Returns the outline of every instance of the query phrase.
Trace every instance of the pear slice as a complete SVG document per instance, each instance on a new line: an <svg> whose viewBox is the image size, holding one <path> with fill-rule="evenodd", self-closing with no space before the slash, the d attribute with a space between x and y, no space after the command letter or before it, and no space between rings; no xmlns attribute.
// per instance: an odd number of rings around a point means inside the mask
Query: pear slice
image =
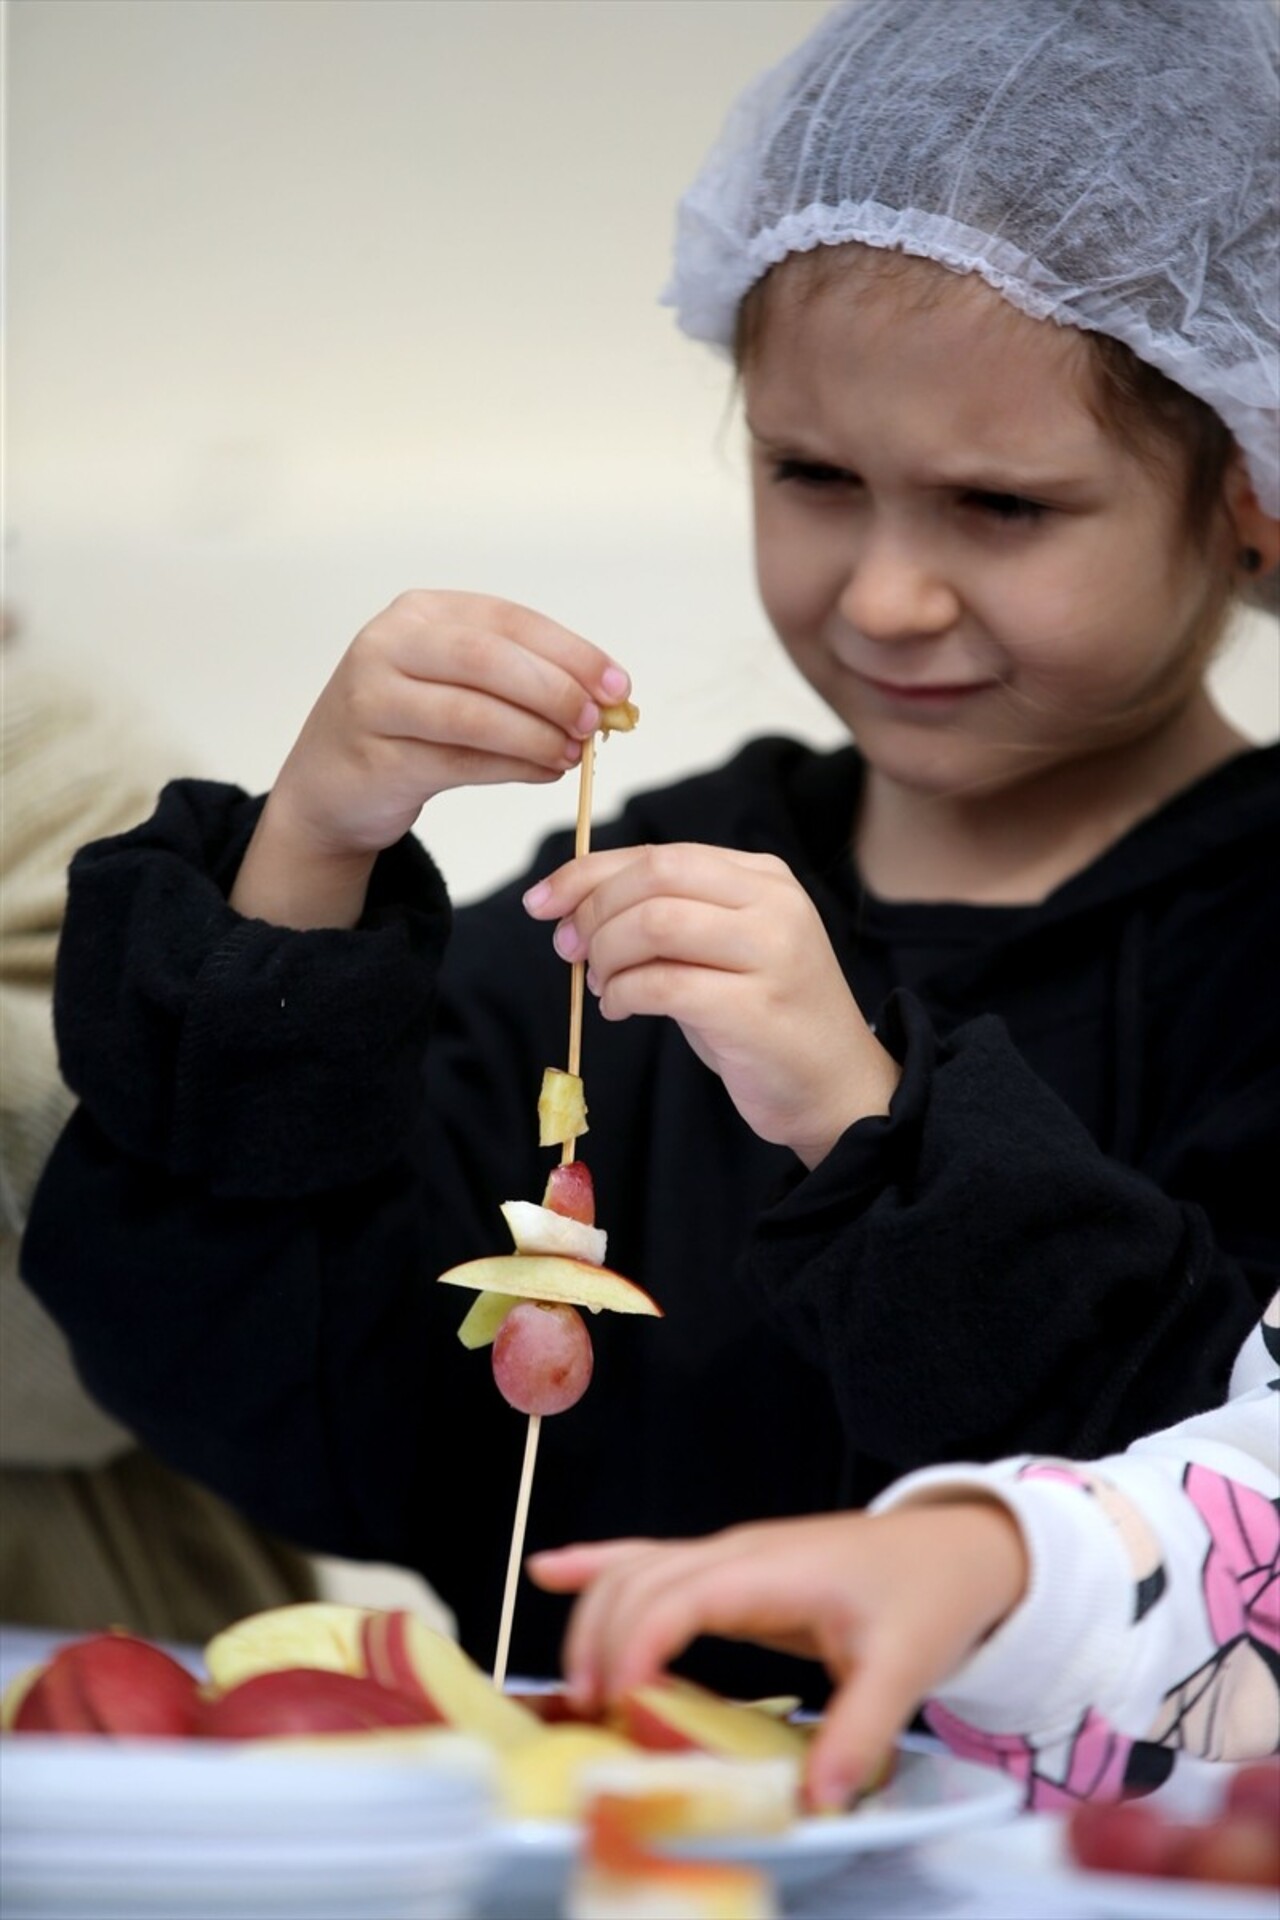
<svg viewBox="0 0 1280 1920"><path fill-rule="evenodd" d="M607 1253L607 1235L604 1229L583 1223L544 1205L522 1200L501 1202L500 1210L512 1235L515 1250L520 1253L562 1255L602 1267Z"/></svg>
<svg viewBox="0 0 1280 1920"><path fill-rule="evenodd" d="M612 1270L563 1256L516 1254L481 1257L454 1267L438 1276L439 1282L497 1294L584 1307L592 1311L606 1310L661 1317L663 1311L648 1293Z"/></svg>

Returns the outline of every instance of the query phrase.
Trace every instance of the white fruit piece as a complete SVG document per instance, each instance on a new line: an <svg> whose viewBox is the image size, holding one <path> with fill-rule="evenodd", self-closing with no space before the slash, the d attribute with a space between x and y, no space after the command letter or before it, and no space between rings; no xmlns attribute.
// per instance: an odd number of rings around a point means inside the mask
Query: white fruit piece
<svg viewBox="0 0 1280 1920"><path fill-rule="evenodd" d="M537 1203L520 1200L502 1202L500 1210L511 1232L516 1250L521 1253L560 1255L603 1267L607 1250L607 1235L604 1229L585 1224Z"/></svg>
<svg viewBox="0 0 1280 1920"><path fill-rule="evenodd" d="M513 1254L484 1257L457 1265L438 1276L440 1283L522 1298L627 1313L661 1317L662 1310L649 1294L613 1270L558 1256Z"/></svg>

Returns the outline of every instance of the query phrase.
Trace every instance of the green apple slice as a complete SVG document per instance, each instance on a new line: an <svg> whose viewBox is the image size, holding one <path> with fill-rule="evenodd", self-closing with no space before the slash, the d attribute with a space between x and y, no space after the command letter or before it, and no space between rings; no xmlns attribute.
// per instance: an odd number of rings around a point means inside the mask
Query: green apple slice
<svg viewBox="0 0 1280 1920"><path fill-rule="evenodd" d="M458 1328L457 1337L466 1349L475 1350L492 1344L504 1320L515 1302L512 1296L491 1292L483 1292L478 1294Z"/></svg>
<svg viewBox="0 0 1280 1920"><path fill-rule="evenodd" d="M573 1305L594 1311L605 1310L661 1317L662 1310L648 1293L612 1270L568 1257L516 1254L484 1257L455 1266L438 1276L440 1282L490 1293Z"/></svg>

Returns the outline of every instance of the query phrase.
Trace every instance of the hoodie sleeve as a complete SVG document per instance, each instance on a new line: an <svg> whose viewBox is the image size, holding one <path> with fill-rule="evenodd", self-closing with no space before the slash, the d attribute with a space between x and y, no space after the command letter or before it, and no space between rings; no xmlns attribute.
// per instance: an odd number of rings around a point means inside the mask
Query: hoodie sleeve
<svg viewBox="0 0 1280 1920"><path fill-rule="evenodd" d="M999 1018L980 1015L941 1039L919 1001L902 992L889 1001L879 1032L904 1069L889 1115L856 1122L824 1161L759 1218L748 1243L747 1268L787 1338L830 1378L853 1451L905 1471L945 1457L990 1459L1027 1447L1085 1455L1106 1451L1222 1398L1236 1351L1263 1304L1245 1267L1224 1251L1201 1208L1177 1202L1143 1173L1105 1154L1055 1091L1028 1064Z"/></svg>
<svg viewBox="0 0 1280 1920"><path fill-rule="evenodd" d="M1137 1442L1123 1454L1085 1463L1023 1456L982 1468L936 1468L907 1477L875 1502L876 1512L970 1491L1000 1500L1016 1518L1029 1551L1029 1585L1022 1603L941 1690L925 1717L956 1752L1006 1769L1024 1781L1031 1807L1065 1806L1082 1797L1110 1798L1161 1775L1144 1750L1157 1747L1216 1761L1254 1760L1275 1751L1280 1712L1280 1460L1277 1444L1277 1392L1280 1388L1280 1299L1279 1294L1242 1349L1224 1405Z"/></svg>

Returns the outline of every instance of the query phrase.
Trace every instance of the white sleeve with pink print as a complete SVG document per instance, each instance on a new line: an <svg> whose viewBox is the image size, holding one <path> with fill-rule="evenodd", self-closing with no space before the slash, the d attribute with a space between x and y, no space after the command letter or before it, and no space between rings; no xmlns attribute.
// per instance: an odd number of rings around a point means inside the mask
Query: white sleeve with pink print
<svg viewBox="0 0 1280 1920"><path fill-rule="evenodd" d="M1025 1600L927 1706L927 1721L955 1752L999 1766L1024 1781L1028 1806L1062 1807L1084 1798L1114 1798L1154 1776L1143 1755L1159 1747L1210 1759L1244 1761L1280 1750L1280 1300L1279 1293L1239 1354L1224 1405L1135 1443L1122 1454L1086 1463L1023 1456L985 1467L933 1468L898 1481L874 1505L881 1512L931 1491L972 1489L1000 1499L1016 1516L1028 1547L1030 1574Z"/></svg>

